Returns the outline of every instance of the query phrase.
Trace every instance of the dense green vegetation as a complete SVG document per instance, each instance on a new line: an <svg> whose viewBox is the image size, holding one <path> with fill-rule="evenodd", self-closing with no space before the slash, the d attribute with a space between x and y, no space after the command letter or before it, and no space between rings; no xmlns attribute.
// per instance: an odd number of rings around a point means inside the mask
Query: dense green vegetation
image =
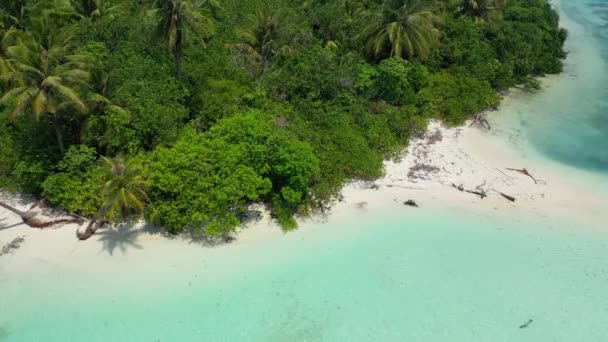
<svg viewBox="0 0 608 342"><path fill-rule="evenodd" d="M172 233L194 228L213 236L224 236L235 230L251 202L264 201L285 229L297 227L292 215L326 207L348 180L381 177L383 159L397 157L412 137L424 131L428 119L437 118L451 125L461 124L473 113L499 104L498 91L520 84L535 86L532 77L561 71L566 32L558 28L558 17L546 0L249 0L139 0L12 0L0 6L0 187L45 196L51 203L98 220L120 220L143 213L147 219L165 226Z"/></svg>

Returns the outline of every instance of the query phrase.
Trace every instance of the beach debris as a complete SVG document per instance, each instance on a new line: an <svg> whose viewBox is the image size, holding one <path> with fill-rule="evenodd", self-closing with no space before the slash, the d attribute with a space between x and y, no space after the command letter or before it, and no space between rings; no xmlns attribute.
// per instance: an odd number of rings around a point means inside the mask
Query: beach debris
<svg viewBox="0 0 608 342"><path fill-rule="evenodd" d="M510 176L505 173L501 170L497 168L495 168L493 169L499 172L510 179L512 179L514 178Z"/></svg>
<svg viewBox="0 0 608 342"><path fill-rule="evenodd" d="M462 184L458 185L452 183L452 186L458 190L462 192L465 192L480 196L481 200L488 196L487 194L487 190L486 189L482 189L481 186L485 185L485 180L482 184L477 186L475 190L466 190Z"/></svg>
<svg viewBox="0 0 608 342"><path fill-rule="evenodd" d="M404 205L412 207L419 207L419 205L413 200L409 199L403 203Z"/></svg>
<svg viewBox="0 0 608 342"><path fill-rule="evenodd" d="M483 112L480 112L474 116L472 121L469 127L473 126L474 124L478 124L483 127L489 129L487 130L492 130L489 122L487 119L487 113Z"/></svg>
<svg viewBox="0 0 608 342"><path fill-rule="evenodd" d="M529 177L533 180L535 184L538 184L538 182L536 178L530 174L528 170L525 168L520 169L512 168L505 168L508 170L518 172L523 174Z"/></svg>
<svg viewBox="0 0 608 342"><path fill-rule="evenodd" d="M533 324L533 319L529 319L528 321L523 324L519 326L519 329L523 329L528 327L532 322Z"/></svg>
<svg viewBox="0 0 608 342"><path fill-rule="evenodd" d="M516 201L515 197L511 196L501 192L499 192L500 195L506 199L512 202L515 202Z"/></svg>
<svg viewBox="0 0 608 342"><path fill-rule="evenodd" d="M25 236L21 236L14 239L9 243L5 244L0 251L0 256L5 255L3 254L8 254L12 251L18 249L25 240Z"/></svg>

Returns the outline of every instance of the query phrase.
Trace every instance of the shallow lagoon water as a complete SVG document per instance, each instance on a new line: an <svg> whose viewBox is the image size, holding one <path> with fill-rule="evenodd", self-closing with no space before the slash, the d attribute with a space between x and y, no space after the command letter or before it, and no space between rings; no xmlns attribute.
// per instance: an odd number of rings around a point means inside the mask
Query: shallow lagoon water
<svg viewBox="0 0 608 342"><path fill-rule="evenodd" d="M607 341L608 333L608 231L594 227L546 218L517 217L501 214L486 216L429 207L413 211L396 205L372 212L357 212L355 216L330 218L321 231L289 235L282 239L260 243L232 254L230 247L193 252L190 245L184 251L133 269L126 267L91 269L86 272L58 264L40 264L36 271L4 275L0 264L0 341L418 341ZM606 0L562 0L559 4L571 34L567 47L571 52L564 77L539 94L524 94L508 105L509 114L496 119L518 132L519 148L538 163L552 161L605 180L608 147L606 102L608 89ZM117 263L128 263L130 258L116 254ZM131 246L130 255L144 253ZM532 319L527 328L519 327Z"/></svg>
<svg viewBox="0 0 608 342"><path fill-rule="evenodd" d="M160 264L155 276L132 277L130 285L114 283L111 272L84 280L68 273L28 285L18 280L5 280L0 286L14 295L2 297L0 322L6 341L401 341L603 341L608 334L608 234L590 228L564 229L546 220L474 215L430 208L408 211L396 204L380 212L361 212L356 217L331 219L325 224L334 231L320 232L312 239L286 238L242 251L239 264L220 254L206 258L212 273L222 269L225 274L210 281L196 279L196 270L184 278L185 266L168 272ZM528 328L518 328L531 319Z"/></svg>
<svg viewBox="0 0 608 342"><path fill-rule="evenodd" d="M520 129L523 134L517 138L528 143L525 150L538 152L536 157L551 159L561 163L598 174L608 175L608 0L560 0L554 2L560 10L562 25L567 27L568 33L565 49L570 54L565 62L564 73L557 77L551 77L548 87L539 93L519 94L515 101L507 101L508 111L516 112L512 115L503 115L496 120L513 128Z"/></svg>

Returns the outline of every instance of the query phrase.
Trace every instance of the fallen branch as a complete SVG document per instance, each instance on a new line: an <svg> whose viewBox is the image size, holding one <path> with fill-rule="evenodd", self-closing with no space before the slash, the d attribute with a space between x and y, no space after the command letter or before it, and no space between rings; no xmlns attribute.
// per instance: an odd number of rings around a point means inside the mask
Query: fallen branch
<svg viewBox="0 0 608 342"><path fill-rule="evenodd" d="M501 170L497 168L495 168L493 169L501 173L505 176L509 178L509 179L513 179L514 178L510 176L505 173Z"/></svg>
<svg viewBox="0 0 608 342"><path fill-rule="evenodd" d="M483 127L489 129L487 130L491 130L491 127L488 120L487 119L487 114L483 113L479 113L475 115L475 116L469 127L473 126L474 124L478 124Z"/></svg>
<svg viewBox="0 0 608 342"><path fill-rule="evenodd" d="M527 169L525 168L519 169L511 168L507 168L507 170L518 172L523 174L529 177L533 180L535 184L539 184L538 183L535 177L531 175Z"/></svg>
<svg viewBox="0 0 608 342"><path fill-rule="evenodd" d="M506 199L512 202L515 202L516 201L515 197L511 196L501 192L499 192L500 195Z"/></svg>
<svg viewBox="0 0 608 342"><path fill-rule="evenodd" d="M478 189L478 190L466 190L462 184L457 186L454 184L452 184L453 187L462 192L465 192L473 194L480 196L481 199L485 199L483 198L487 197L487 190L481 189L479 187L483 185L483 184L478 186Z"/></svg>

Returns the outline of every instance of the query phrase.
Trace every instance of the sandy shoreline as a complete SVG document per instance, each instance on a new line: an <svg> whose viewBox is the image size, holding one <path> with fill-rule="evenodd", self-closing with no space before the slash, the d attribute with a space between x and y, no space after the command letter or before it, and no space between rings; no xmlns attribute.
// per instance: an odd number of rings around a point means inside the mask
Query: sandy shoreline
<svg viewBox="0 0 608 342"><path fill-rule="evenodd" d="M551 161L533 154L522 142L526 138L516 123L506 124L510 119L517 120L518 106L531 96L541 96L514 90L504 99L499 110L488 114L488 118L493 128L489 131L477 126L470 127L446 128L435 122L431 123L425 136L412 142L400 162L386 161L384 177L372 183L355 182L346 186L342 192L343 198L333 206L328 218L358 215L362 211L373 212L398 204L406 210L417 210L401 205L406 200L415 200L420 206L432 208L447 208L491 217L495 215L525 216L543 218L563 218L571 221L579 228L601 226L598 222L605 214L608 195L594 190L592 177L577 169ZM139 258L159 257L164 251L179 252L191 248L212 254L217 250L246 248L289 237L302 238L315 235L314 231L324 229L322 218L314 217L302 219L302 228L293 233L284 234L266 212L258 222L247 225L234 243L216 248L200 248L204 243L183 237L169 238L156 228L138 226L133 230L104 229L86 242L78 242L75 235L76 225L72 224L55 229L33 229L23 224L18 216L0 207L0 248L17 237L25 236L25 241L19 249L0 257L0 269L15 270L34 260L60 264L64 267L86 267L90 259L111 261L110 257ZM566 62L571 64L563 74L547 77L541 82L545 90L556 86L562 82L571 82L577 72L577 68L585 64L576 49ZM28 209L34 201L8 196L0 191L1 199L22 210ZM467 190L484 189L489 196L485 198L456 190L451 184L461 185ZM526 169L540 181L536 185L531 178L506 168ZM562 16L562 23L570 30L580 29L566 16ZM497 192L502 192L516 198L515 203L507 200Z"/></svg>
<svg viewBox="0 0 608 342"><path fill-rule="evenodd" d="M400 162L386 161L385 166L385 177L372 183L354 182L343 189L343 198L331 209L330 217L349 216L361 210L371 211L380 209L396 202L401 203L409 199L415 200L420 206L446 207L486 215L497 213L534 216L542 218L562 216L584 225L591 225L600 217L605 199L593 194L587 186L561 172L555 170L559 165L530 159L517 149L508 127L502 127L494 122L501 110L488 115L493 127L491 131L476 126L470 127L446 128L436 122L431 123L425 136L413 141ZM167 247L176 248L193 243L185 238L168 238L157 229L141 228L129 231L115 229L84 242L78 242L75 236L76 225L72 224L55 229L38 230L30 228L21 222L20 218L7 210L0 208L0 247L17 237L24 236L26 240L21 248L13 252L13 259L30 259L43 258L53 262L81 263L90 258L98 258L101 250L110 246L113 254L128 254L128 245L140 249ZM243 248L273 239L280 239L285 236L266 213L258 222L251 224L239 234L237 241L221 248ZM458 191L451 184L461 185L469 190L484 189L489 196L483 199L476 195ZM315 217L304 220L306 224L297 234L305 234L315 230ZM31 202L7 198L5 194L2 199L22 209L29 207ZM526 168L539 180L537 185L531 178L506 168ZM497 192L502 192L516 198L516 202L509 202ZM517 101L511 96L505 102Z"/></svg>

